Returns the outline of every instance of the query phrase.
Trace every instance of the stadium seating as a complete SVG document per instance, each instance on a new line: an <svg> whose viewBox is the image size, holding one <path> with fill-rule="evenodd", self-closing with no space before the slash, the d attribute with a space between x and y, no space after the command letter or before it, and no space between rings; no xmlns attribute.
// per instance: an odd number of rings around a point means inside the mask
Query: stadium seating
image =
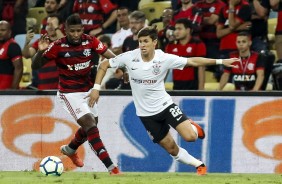
<svg viewBox="0 0 282 184"><path fill-rule="evenodd" d="M153 20L154 19L159 19L162 15L163 10L168 7L171 7L171 1L163 1L161 2L151 2L145 3L139 6L139 10L144 12L149 22Z"/></svg>
<svg viewBox="0 0 282 184"><path fill-rule="evenodd" d="M30 18L35 18L37 20L36 23L35 28L36 26L36 32L34 33L39 33L40 29L41 22L46 16L47 18L47 14L44 7L36 7L32 8L29 8L27 17Z"/></svg>
<svg viewBox="0 0 282 184"><path fill-rule="evenodd" d="M26 34L19 34L15 36L14 40L18 43L22 50L24 47L25 40L26 38ZM35 34L33 39L32 39L30 43L33 44L31 43L35 43L33 42L40 38L40 34Z"/></svg>

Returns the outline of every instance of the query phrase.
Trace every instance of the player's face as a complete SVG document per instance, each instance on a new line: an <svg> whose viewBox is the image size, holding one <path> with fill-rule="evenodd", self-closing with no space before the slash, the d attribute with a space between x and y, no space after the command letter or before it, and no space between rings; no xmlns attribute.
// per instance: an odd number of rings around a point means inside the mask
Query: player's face
<svg viewBox="0 0 282 184"><path fill-rule="evenodd" d="M44 5L46 12L50 14L51 13L53 13L57 11L59 7L59 4L57 4L56 0L46 0Z"/></svg>
<svg viewBox="0 0 282 184"><path fill-rule="evenodd" d="M134 35L137 35L140 30L144 27L145 23L143 21L132 18L130 20L129 18L130 26L131 30Z"/></svg>
<svg viewBox="0 0 282 184"><path fill-rule="evenodd" d="M1 24L3 23L0 23L0 41L3 41L1 42L8 40L11 36L11 30L9 29L9 25L5 23Z"/></svg>
<svg viewBox="0 0 282 184"><path fill-rule="evenodd" d="M243 52L248 51L251 45L251 41L249 37L247 36L237 36L236 43L237 47L240 52Z"/></svg>
<svg viewBox="0 0 282 184"><path fill-rule="evenodd" d="M117 13L117 20L119 23L121 27L128 27L129 24L128 11L127 9L120 9L122 10L118 10Z"/></svg>
<svg viewBox="0 0 282 184"><path fill-rule="evenodd" d="M144 36L142 37L141 37L138 39L139 43L139 47L141 51L142 56L143 55L147 55L155 50L155 48L157 44L157 40L151 40L153 39L148 36Z"/></svg>
<svg viewBox="0 0 282 184"><path fill-rule="evenodd" d="M79 25L67 25L66 28L65 32L66 32L67 37L68 41L74 44L80 44L81 42L81 37L83 33L84 29L83 30L83 25L77 24Z"/></svg>
<svg viewBox="0 0 282 184"><path fill-rule="evenodd" d="M176 24L175 27L174 35L175 35L176 40L182 40L187 38L190 34L190 28L185 28L183 24Z"/></svg>

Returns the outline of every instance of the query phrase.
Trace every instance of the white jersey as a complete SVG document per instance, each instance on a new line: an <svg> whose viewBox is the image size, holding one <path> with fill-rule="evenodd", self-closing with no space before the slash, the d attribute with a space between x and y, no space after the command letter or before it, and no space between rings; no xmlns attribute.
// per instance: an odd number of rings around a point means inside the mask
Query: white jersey
<svg viewBox="0 0 282 184"><path fill-rule="evenodd" d="M157 114L161 112L166 108L173 103L170 95L166 92L164 83L164 79L169 69L183 69L187 62L187 58L181 57L171 54L167 54L160 50L155 50L155 54L153 59L148 62L143 62L141 55L139 48L132 51L129 51L119 55L109 60L111 67L126 67L128 71L129 75L130 83L132 90L133 98L136 109L137 116L151 116Z"/></svg>
<svg viewBox="0 0 282 184"><path fill-rule="evenodd" d="M122 46L124 41L128 36L132 35L132 33L131 29L124 30L126 29L121 28L119 31L113 34L111 40L112 44L112 48L114 48Z"/></svg>

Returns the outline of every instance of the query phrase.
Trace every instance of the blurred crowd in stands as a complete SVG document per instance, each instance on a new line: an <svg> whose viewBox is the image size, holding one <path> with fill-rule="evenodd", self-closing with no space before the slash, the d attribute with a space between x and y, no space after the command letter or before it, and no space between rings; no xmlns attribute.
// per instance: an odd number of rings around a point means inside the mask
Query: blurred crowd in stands
<svg viewBox="0 0 282 184"><path fill-rule="evenodd" d="M186 68L182 70L174 70L168 73L165 86L169 90L238 90L243 91L276 90L282 89L281 83L282 73L282 2L278 0L173 0L169 1L137 0L6 0L0 0L0 90L22 89L37 90L56 90L58 85L58 72L54 61L50 62L38 70L32 71L30 67L32 58L38 49L38 40L41 35L47 34L51 42L64 37L64 23L67 17L74 13L78 13L83 21L85 33L96 37L117 55L138 48L138 41L137 34L144 26L157 26L159 33L159 48L168 53L186 57L195 57L222 58L236 57L241 59L234 68L224 68L218 65L212 67ZM130 83L123 83L123 69L109 69L102 83L102 89L130 90ZM104 58L93 58L98 65Z"/></svg>

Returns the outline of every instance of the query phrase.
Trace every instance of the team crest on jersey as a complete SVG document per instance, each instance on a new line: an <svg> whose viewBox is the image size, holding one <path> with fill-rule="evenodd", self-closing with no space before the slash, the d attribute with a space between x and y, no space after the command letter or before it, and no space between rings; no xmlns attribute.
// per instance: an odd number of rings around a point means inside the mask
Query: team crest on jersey
<svg viewBox="0 0 282 184"><path fill-rule="evenodd" d="M249 71L250 70L254 70L254 64L253 63L249 63L247 67Z"/></svg>
<svg viewBox="0 0 282 184"><path fill-rule="evenodd" d="M160 69L161 66L157 64L156 63L153 67L153 74L158 75L159 74L161 70Z"/></svg>
<svg viewBox="0 0 282 184"><path fill-rule="evenodd" d="M87 10L88 10L89 13L92 13L94 11L94 7L93 6L89 6Z"/></svg>
<svg viewBox="0 0 282 184"><path fill-rule="evenodd" d="M187 53L191 53L192 51L192 47L189 47L186 49Z"/></svg>
<svg viewBox="0 0 282 184"><path fill-rule="evenodd" d="M215 11L215 7L211 7L209 10L210 13L214 13Z"/></svg>
<svg viewBox="0 0 282 184"><path fill-rule="evenodd" d="M91 49L84 49L83 54L83 55L87 57L91 55Z"/></svg>

